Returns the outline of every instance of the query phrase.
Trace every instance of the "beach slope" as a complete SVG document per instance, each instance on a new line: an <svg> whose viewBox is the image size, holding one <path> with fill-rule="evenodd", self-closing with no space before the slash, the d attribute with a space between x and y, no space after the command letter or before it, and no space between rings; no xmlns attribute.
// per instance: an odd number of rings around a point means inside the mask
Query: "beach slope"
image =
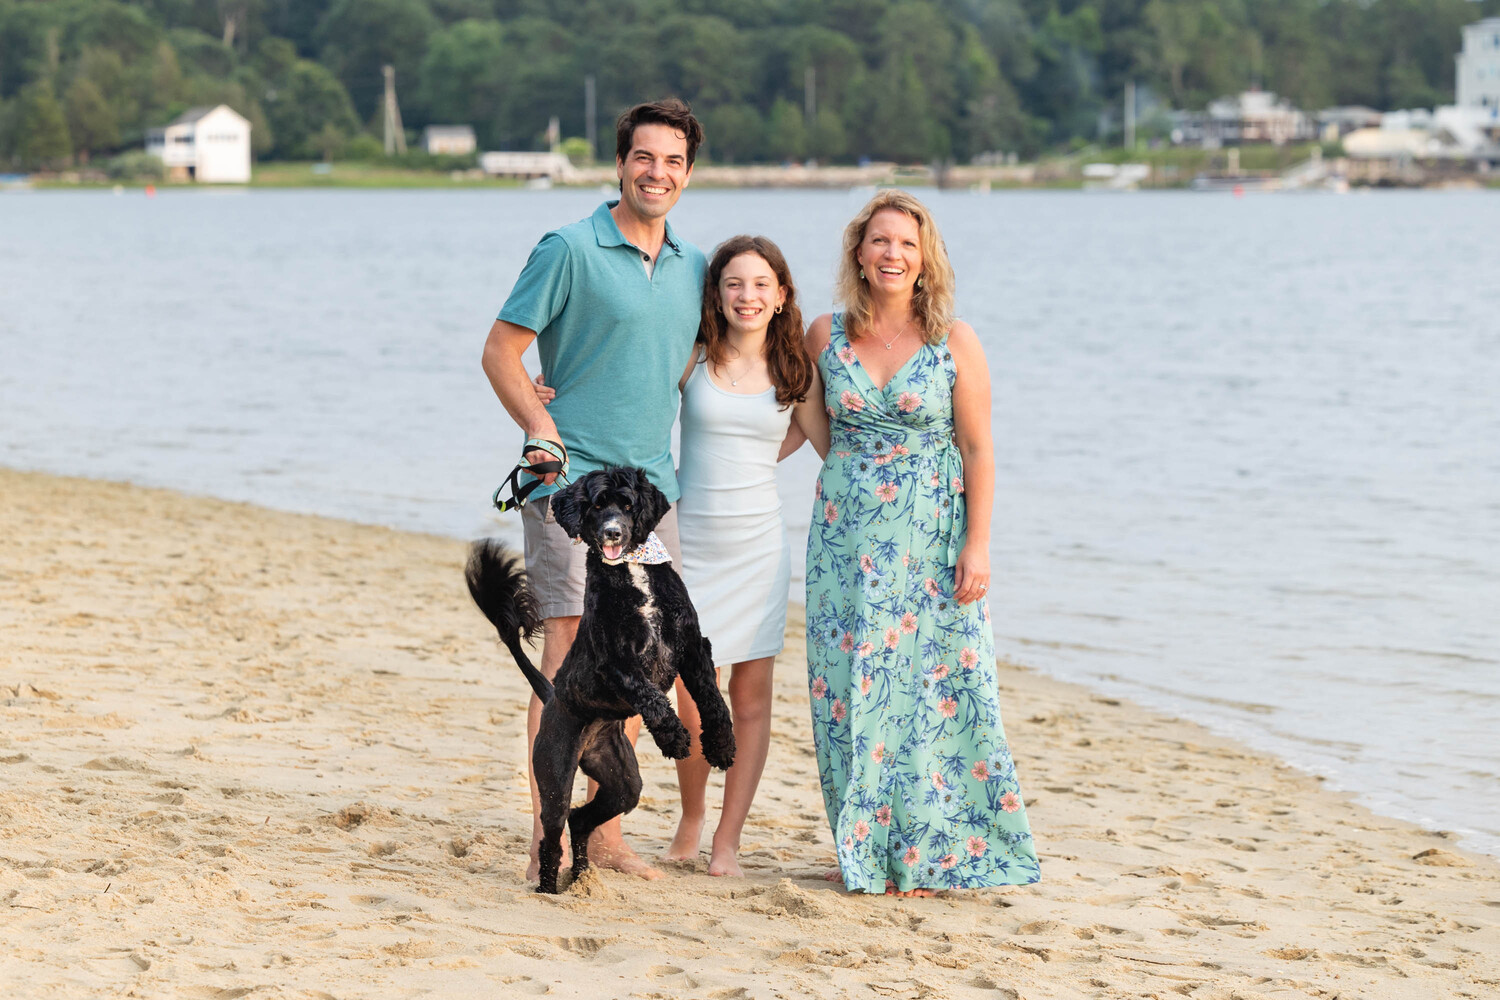
<svg viewBox="0 0 1500 1000"><path fill-rule="evenodd" d="M820 878L832 860L810 743L798 615L778 669L774 744L760 795L744 836L745 879L708 878L704 865L668 865L657 883L603 872L554 897L536 896L522 880L530 824L523 752L526 684L465 594L462 542L126 486L0 470L0 866L0 995L8 997L434 997L981 998L1485 997L1500 994L1500 867L1436 834L1374 815L1295 770L1182 722L1002 663L1004 711L1044 869L1040 885L914 900L845 895ZM646 739L640 749L646 793L625 828L642 854L660 855L674 826L675 772Z"/></svg>

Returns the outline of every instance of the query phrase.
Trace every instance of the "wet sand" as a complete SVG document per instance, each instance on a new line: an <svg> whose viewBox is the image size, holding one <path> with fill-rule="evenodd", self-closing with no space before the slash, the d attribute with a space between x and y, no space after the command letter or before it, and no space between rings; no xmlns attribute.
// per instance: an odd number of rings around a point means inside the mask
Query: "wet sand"
<svg viewBox="0 0 1500 1000"><path fill-rule="evenodd" d="M1376 815L1275 760L1216 737L1195 725L1001 663L1002 704L1044 870L1040 885L910 900L846 895L820 878L833 859L812 760L798 610L779 663L771 761L744 836L745 879L708 878L705 855L654 883L605 871L557 897L538 897L523 881L530 815L523 757L526 685L463 590L461 542L129 486L0 470L0 866L0 994L9 997L630 997L647 998L954 997L1488 997L1500 994L1500 863L1462 850L1450 838ZM642 854L659 856L675 827L675 772L646 739L641 750L645 795L625 829Z"/></svg>

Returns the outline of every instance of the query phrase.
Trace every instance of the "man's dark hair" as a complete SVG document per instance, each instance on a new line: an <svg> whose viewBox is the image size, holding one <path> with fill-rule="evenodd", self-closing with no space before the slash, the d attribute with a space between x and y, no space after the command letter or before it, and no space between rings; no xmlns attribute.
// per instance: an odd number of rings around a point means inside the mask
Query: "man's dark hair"
<svg viewBox="0 0 1500 1000"><path fill-rule="evenodd" d="M703 140L704 135L702 126L686 102L676 98L668 98L660 101L636 105L620 115L616 122L617 144L617 160L623 162L628 156L632 148L634 132L639 126L649 124L661 124L669 127L686 138L687 146L687 163L690 168L694 163L697 151Z"/></svg>

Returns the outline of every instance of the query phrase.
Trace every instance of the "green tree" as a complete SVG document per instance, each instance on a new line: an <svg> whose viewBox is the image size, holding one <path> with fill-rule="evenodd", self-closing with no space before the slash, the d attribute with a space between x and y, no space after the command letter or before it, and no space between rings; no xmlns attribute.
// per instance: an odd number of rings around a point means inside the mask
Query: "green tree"
<svg viewBox="0 0 1500 1000"><path fill-rule="evenodd" d="M315 138L329 125L345 136L359 131L359 124L343 86L325 67L307 60L298 60L287 73L282 86L274 90L274 98L268 99L265 108L275 139L275 155L284 158L311 158L319 153Z"/></svg>
<svg viewBox="0 0 1500 1000"><path fill-rule="evenodd" d="M28 87L19 95L15 124L15 156L24 169L56 169L65 166L72 153L72 145L63 108L57 100L49 83L41 82Z"/></svg>
<svg viewBox="0 0 1500 1000"><path fill-rule="evenodd" d="M785 98L779 98L774 103L769 114L765 146L771 156L779 160L800 160L807 154L808 137L802 109Z"/></svg>
<svg viewBox="0 0 1500 1000"><path fill-rule="evenodd" d="M723 163L749 163L761 149L764 142L764 122L760 115L752 106L742 103L733 103L713 108L704 115L706 149L715 161Z"/></svg>
<svg viewBox="0 0 1500 1000"><path fill-rule="evenodd" d="M841 159L848 150L848 138L841 118L832 108L824 107L818 109L809 132L809 154L820 161L831 161Z"/></svg>
<svg viewBox="0 0 1500 1000"><path fill-rule="evenodd" d="M86 164L94 153L115 148L119 145L119 130L115 118L97 85L86 76L77 76L64 94L64 106L68 132L81 162Z"/></svg>
<svg viewBox="0 0 1500 1000"><path fill-rule="evenodd" d="M429 37L439 26L423 0L336 0L319 25L316 33L320 46L319 57L343 84L361 120L375 114L384 86L382 67L387 64L395 66L397 85L403 89L403 105L408 104L407 97L415 98L420 76L419 72Z"/></svg>

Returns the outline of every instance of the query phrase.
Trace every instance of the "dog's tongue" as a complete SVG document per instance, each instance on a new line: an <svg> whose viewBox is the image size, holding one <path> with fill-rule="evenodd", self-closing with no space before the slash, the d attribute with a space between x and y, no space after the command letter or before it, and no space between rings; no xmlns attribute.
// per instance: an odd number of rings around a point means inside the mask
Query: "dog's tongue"
<svg viewBox="0 0 1500 1000"><path fill-rule="evenodd" d="M612 545L606 544L602 546L602 551L605 558L612 560L619 559L623 551L623 545Z"/></svg>

